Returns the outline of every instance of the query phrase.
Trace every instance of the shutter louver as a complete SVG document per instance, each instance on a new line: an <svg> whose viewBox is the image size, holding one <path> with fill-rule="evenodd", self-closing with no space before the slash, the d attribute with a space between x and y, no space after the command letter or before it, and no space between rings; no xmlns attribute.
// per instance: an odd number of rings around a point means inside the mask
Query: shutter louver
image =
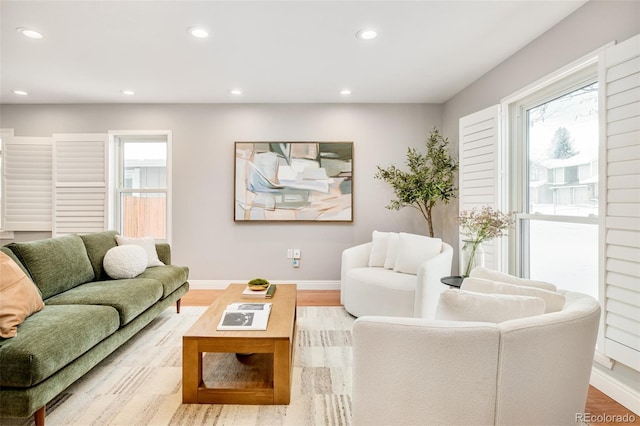
<svg viewBox="0 0 640 426"><path fill-rule="evenodd" d="M100 232L106 230L107 224L107 134L55 134L54 139L54 178L55 182L54 201L54 237L74 233L82 233Z"/></svg>
<svg viewBox="0 0 640 426"><path fill-rule="evenodd" d="M605 337L605 354L635 369L640 371L640 35L609 49L605 52L601 78L603 83L604 99L602 122L605 127L606 141L606 173L600 174L607 177L602 187L604 204L604 259L605 305L604 309Z"/></svg>
<svg viewBox="0 0 640 426"><path fill-rule="evenodd" d="M500 188L500 177L498 173L500 166L498 156L500 130L499 126L500 106L497 105L461 118L459 124L459 135L460 141L459 156L460 160L459 169L459 199L460 211L475 209L479 210L486 205L496 209L503 210ZM506 252L501 239L495 239L482 245L485 255L485 266L490 269L503 270L507 263L502 259ZM462 272L464 265L460 264L460 269Z"/></svg>
<svg viewBox="0 0 640 426"><path fill-rule="evenodd" d="M50 231L52 227L52 142L50 137L10 137L3 141L3 168L4 188L3 201L4 207L3 229L10 231Z"/></svg>

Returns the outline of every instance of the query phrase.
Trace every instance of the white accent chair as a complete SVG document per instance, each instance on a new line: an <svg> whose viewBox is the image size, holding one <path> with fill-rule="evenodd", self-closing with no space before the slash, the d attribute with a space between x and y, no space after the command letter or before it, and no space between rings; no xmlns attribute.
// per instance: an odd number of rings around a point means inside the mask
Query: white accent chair
<svg viewBox="0 0 640 426"><path fill-rule="evenodd" d="M592 297L578 293L561 291L567 300L560 311L495 323L370 316L357 318L353 327L353 385L352 402L353 422L354 426L396 425L576 425L576 413L584 413L600 315L600 305Z"/></svg>
<svg viewBox="0 0 640 426"><path fill-rule="evenodd" d="M404 233L378 233L374 231L372 241L344 250L342 254L341 277L341 302L349 313L357 317L368 315L374 315L404 317L434 317L440 292L449 287L440 282L440 278L451 275L453 248L439 239ZM387 267L369 265L379 264L372 261L372 251L379 250L377 237L381 234L395 235L399 241L397 248L397 258L390 261L385 253L386 249L382 247L382 262L386 256Z"/></svg>

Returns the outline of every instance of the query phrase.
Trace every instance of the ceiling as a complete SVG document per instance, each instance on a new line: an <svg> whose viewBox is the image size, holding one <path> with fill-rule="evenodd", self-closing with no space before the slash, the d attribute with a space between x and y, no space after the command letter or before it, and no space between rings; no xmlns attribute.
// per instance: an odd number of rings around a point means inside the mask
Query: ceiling
<svg viewBox="0 0 640 426"><path fill-rule="evenodd" d="M60 1L0 0L0 103L314 103L353 102L382 103L442 103L513 54L584 4L585 0L439 1L150 1ZM29 39L15 30L19 27L35 29L45 35L41 40ZM378 37L372 40L356 39L356 32L365 28L377 29ZM197 39L186 32L193 25L209 30L209 38ZM26 97L12 93L16 89L28 92ZM133 96L122 95L125 88L136 92ZM244 92L233 96L229 90L238 88ZM349 88L351 95L341 95L339 91Z"/></svg>

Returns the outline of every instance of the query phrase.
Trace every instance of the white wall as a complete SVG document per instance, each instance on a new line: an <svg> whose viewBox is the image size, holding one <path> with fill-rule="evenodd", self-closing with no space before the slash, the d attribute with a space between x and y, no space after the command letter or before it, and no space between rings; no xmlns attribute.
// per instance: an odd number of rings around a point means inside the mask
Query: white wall
<svg viewBox="0 0 640 426"><path fill-rule="evenodd" d="M14 128L15 136L47 136L53 133L84 132L105 132L109 130L173 130L173 263L190 266L192 280L224 280L247 279L259 276L274 280L307 281L339 280L341 251L345 248L369 240L373 229L427 233L426 223L416 211L407 208L399 212L384 209L393 194L386 183L373 179L377 165L404 164L407 146L423 149L432 126L441 126L441 106L418 104L319 104L315 105L263 104L89 105L2 105L0 111L0 128ZM354 223L327 224L283 223L233 223L233 189L234 141L354 141ZM286 256L286 248L300 248L302 252L301 267L294 270ZM23 240L29 237L17 235Z"/></svg>
<svg viewBox="0 0 640 426"><path fill-rule="evenodd" d="M458 122L461 117L499 103L505 97L614 40L623 41L640 32L640 1L591 0L557 25L452 98L444 105L443 118L443 132L453 140L458 140ZM602 391L621 401L637 400L640 391L640 373L620 364L614 364L612 371L595 363L597 385ZM445 240L456 242L458 229L455 220L458 212L456 203L441 210L440 225ZM454 145L456 154L458 147Z"/></svg>

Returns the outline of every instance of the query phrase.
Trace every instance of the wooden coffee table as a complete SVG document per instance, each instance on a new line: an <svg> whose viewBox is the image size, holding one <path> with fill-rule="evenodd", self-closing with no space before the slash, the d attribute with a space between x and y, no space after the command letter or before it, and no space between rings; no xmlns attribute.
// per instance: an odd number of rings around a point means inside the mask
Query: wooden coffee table
<svg viewBox="0 0 640 426"><path fill-rule="evenodd" d="M247 284L231 284L227 288L186 333L183 337L183 403L236 404L289 404L290 400L296 316L297 286L293 284L279 284L272 299L243 298L241 294ZM228 304L237 302L259 303L268 302L273 304L266 331L216 331L222 313ZM203 378L203 369L205 377L217 371L206 371L208 366L203 367L203 353L228 353L233 355L218 355L227 357L223 368L219 368L222 379L215 381L215 386L207 387ZM264 375L258 380L253 377L245 383L239 380L240 375L228 372L236 367L242 368L240 358L252 358L263 361L261 365L250 367L253 375L257 370ZM239 355L237 360L235 354L254 354L252 355Z"/></svg>

